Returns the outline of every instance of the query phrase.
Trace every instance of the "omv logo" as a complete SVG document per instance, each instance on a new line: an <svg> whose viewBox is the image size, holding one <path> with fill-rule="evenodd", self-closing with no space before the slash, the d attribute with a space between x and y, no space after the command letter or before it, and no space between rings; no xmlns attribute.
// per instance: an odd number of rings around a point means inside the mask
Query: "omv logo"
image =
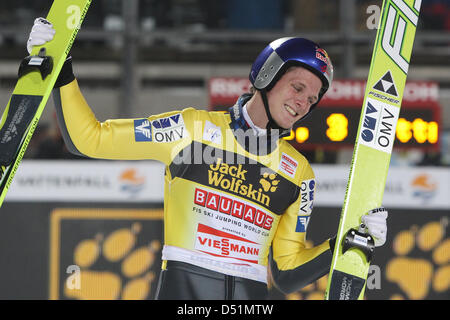
<svg viewBox="0 0 450 320"><path fill-rule="evenodd" d="M439 185L427 174L420 174L414 178L411 183L413 195L413 197L420 199L425 203L431 200L436 194L437 189Z"/></svg>
<svg viewBox="0 0 450 320"><path fill-rule="evenodd" d="M369 102L368 101L365 114L363 122L363 129L361 135L362 139L367 142L372 142L374 139L374 132L376 128L377 121L378 115L378 110Z"/></svg>
<svg viewBox="0 0 450 320"><path fill-rule="evenodd" d="M399 108L370 98L368 98L366 104L362 125L359 143L363 144L367 146L387 153L391 153L395 137L395 129L399 113Z"/></svg>
<svg viewBox="0 0 450 320"><path fill-rule="evenodd" d="M145 184L145 177L139 176L137 170L134 168L128 168L123 171L119 176L120 190L128 194L132 197L134 197L138 195L140 191L144 188Z"/></svg>

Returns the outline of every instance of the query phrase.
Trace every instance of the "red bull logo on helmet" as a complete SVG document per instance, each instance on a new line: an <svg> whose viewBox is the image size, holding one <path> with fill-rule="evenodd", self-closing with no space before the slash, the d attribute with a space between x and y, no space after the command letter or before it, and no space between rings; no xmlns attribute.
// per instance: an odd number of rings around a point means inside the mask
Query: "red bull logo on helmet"
<svg viewBox="0 0 450 320"><path fill-rule="evenodd" d="M327 64L330 59L330 57L329 57L327 52L323 49L318 47L316 49L316 58L321 60ZM320 55L321 53L323 57L320 57ZM325 59L323 58L324 56L325 58Z"/></svg>
<svg viewBox="0 0 450 320"><path fill-rule="evenodd" d="M321 72L325 74L328 79L330 79L333 72L333 67L330 59L327 52L323 49L319 47L316 47L316 58L324 62L326 64L325 65L321 67Z"/></svg>

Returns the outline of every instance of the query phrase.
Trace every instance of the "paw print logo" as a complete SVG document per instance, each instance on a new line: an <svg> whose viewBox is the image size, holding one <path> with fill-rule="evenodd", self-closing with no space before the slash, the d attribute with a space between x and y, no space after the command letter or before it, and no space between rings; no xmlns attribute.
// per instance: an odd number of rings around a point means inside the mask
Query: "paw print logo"
<svg viewBox="0 0 450 320"><path fill-rule="evenodd" d="M135 223L129 228L118 229L107 235L99 234L93 239L88 239L80 241L75 248L73 260L80 269L80 285L78 290L71 289L66 286L64 290L65 296L69 298L88 300L113 299L135 300L146 299L151 291L151 284L155 277L155 273L150 270L154 263L156 253L160 250L161 244L159 240L153 240L147 245L137 246L137 236L141 229L140 223Z"/></svg>
<svg viewBox="0 0 450 320"><path fill-rule="evenodd" d="M275 180L277 175L274 173L265 172L259 182L263 188L264 191L267 192L275 192L277 189L280 180Z"/></svg>
<svg viewBox="0 0 450 320"><path fill-rule="evenodd" d="M403 299L406 297L410 299L424 299L428 297L430 293L447 296L450 288L450 238L446 238L445 230L448 223L446 218L439 222L430 222L421 227L414 226L409 230L402 231L396 235L393 244L394 251L397 256L387 263L386 270L386 276L387 280L396 284L403 294L392 295L391 299Z"/></svg>

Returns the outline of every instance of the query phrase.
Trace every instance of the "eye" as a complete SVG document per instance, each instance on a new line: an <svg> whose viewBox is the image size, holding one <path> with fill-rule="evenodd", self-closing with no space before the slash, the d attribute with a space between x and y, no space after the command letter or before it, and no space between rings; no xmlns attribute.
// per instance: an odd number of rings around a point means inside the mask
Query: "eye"
<svg viewBox="0 0 450 320"><path fill-rule="evenodd" d="M303 86L292 85L292 86L297 93L299 93L303 91Z"/></svg>
<svg viewBox="0 0 450 320"><path fill-rule="evenodd" d="M316 104L318 99L314 97L315 98L309 98L308 101L310 104L311 105L315 104L315 102Z"/></svg>

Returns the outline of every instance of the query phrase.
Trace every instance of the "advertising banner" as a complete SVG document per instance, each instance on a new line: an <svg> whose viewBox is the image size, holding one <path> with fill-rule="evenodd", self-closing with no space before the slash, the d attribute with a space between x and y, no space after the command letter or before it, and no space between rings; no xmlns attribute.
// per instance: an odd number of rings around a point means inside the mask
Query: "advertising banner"
<svg viewBox="0 0 450 320"><path fill-rule="evenodd" d="M163 203L164 165L155 161L114 162L110 161L43 161L25 160L18 171L5 201L14 202L84 202L88 201L120 203ZM387 208L398 208L450 209L450 170L447 168L394 166L389 169L383 203ZM324 165L312 164L316 177L316 193L315 206L332 207L341 207L343 203L348 179L349 165Z"/></svg>
<svg viewBox="0 0 450 320"><path fill-rule="evenodd" d="M446 168L428 167L394 167L389 169L383 200L383 205L389 208L399 208L446 209L450 210L450 170ZM314 164L313 167L316 177L316 193L315 206L334 207L341 207L343 203L346 190L349 172L349 166L323 165Z"/></svg>
<svg viewBox="0 0 450 320"><path fill-rule="evenodd" d="M98 202L163 202L164 164L154 161L108 161L86 160L62 161L24 160L21 165L4 201L37 201L80 202L92 200Z"/></svg>

